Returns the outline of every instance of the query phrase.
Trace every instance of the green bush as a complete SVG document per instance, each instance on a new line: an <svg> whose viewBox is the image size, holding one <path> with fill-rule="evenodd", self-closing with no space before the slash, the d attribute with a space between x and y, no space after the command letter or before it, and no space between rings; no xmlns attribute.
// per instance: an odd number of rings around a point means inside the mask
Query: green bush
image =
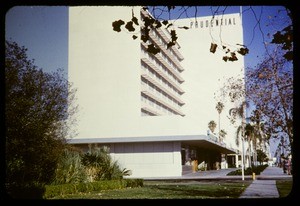
<svg viewBox="0 0 300 206"><path fill-rule="evenodd" d="M131 173L131 171L124 168L124 169L120 167L119 163L117 161L113 161L109 153L109 148L104 146L99 148L97 147L93 148L88 152L82 155L82 162L85 167L89 170L89 174L93 182L94 181L106 180L119 179L123 179L123 176L129 176Z"/></svg>
<svg viewBox="0 0 300 206"><path fill-rule="evenodd" d="M143 187L143 179L124 179L126 184L126 187Z"/></svg>
<svg viewBox="0 0 300 206"><path fill-rule="evenodd" d="M260 165L246 168L244 171L244 175L252 175L254 172L257 176L258 175L267 167L269 166L266 164L264 165ZM236 175L242 175L242 171L241 169L237 169L237 170L231 172L227 174L227 176Z"/></svg>
<svg viewBox="0 0 300 206"><path fill-rule="evenodd" d="M74 184L82 182L88 182L88 176L87 176L85 168L81 161L81 157L79 152L66 149L63 154L60 158L55 171L55 176L53 180L52 184L63 184L74 183Z"/></svg>

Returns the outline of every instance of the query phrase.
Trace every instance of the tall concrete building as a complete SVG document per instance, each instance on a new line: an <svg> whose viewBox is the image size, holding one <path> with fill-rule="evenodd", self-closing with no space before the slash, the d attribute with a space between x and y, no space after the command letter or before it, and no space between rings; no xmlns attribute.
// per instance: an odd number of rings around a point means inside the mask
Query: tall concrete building
<svg viewBox="0 0 300 206"><path fill-rule="evenodd" d="M175 115L186 116L182 111L182 106L186 103L181 99L184 92L181 85L184 81L181 74L184 70L180 63L184 58L175 46L168 50L166 46L170 40L170 37L161 28L150 30L149 37L149 43L154 45L161 50L158 54L154 55L147 51L148 45L142 41L141 46L141 101L142 99L141 109L142 115L158 116L161 115ZM141 16L144 18L149 15L145 10L141 10Z"/></svg>
<svg viewBox="0 0 300 206"><path fill-rule="evenodd" d="M87 151L91 147L105 145L109 147L111 156L123 167L132 171L131 177L181 176L183 167L189 167L193 159L197 159L199 164L209 169L225 168L240 165L239 155L241 151L241 145L237 146L235 142L237 125L232 125L228 117L230 108L238 106L219 95L220 90L229 77L244 76L244 63L243 56L238 56L238 61L230 62L225 62L222 58L226 52L224 48L233 50L238 48L237 44L243 44L243 28L240 14L233 14L185 19L178 19L172 23L176 28L185 26L190 29L176 29L178 40L174 46L168 49L166 45L170 40L171 36L169 30L162 28L149 31L149 41L145 43L140 40L140 27L136 26L133 33L139 37L133 41L132 36L123 26L121 32L113 31L112 22L121 19L125 21L130 21L133 13L141 25L144 17L150 14L138 7L107 6L69 7L69 66L68 77L77 89L77 102L79 106L78 124L74 125L79 134L68 142ZM160 48L160 52L154 55L146 51L148 43L153 43L156 47ZM216 108L217 101L222 101L224 105L223 111L219 114ZM212 42L225 47L218 47L215 53L209 51ZM214 132L208 128L209 121L214 121L218 124ZM222 129L228 133L224 139L219 139L218 132Z"/></svg>

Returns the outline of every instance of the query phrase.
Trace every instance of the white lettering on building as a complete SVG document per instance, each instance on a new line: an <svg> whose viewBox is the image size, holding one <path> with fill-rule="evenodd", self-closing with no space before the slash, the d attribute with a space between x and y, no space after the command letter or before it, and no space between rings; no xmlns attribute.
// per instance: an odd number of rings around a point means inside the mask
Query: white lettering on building
<svg viewBox="0 0 300 206"><path fill-rule="evenodd" d="M194 21L190 22L190 28L206 28L210 26L210 27L227 26L236 25L236 23L235 18L227 18L223 19L213 19L209 21L209 20Z"/></svg>

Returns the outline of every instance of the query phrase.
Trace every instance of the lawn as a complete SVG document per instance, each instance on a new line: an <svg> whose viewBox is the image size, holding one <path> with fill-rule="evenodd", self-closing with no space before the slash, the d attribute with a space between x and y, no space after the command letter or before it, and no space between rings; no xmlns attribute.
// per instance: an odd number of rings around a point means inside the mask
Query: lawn
<svg viewBox="0 0 300 206"><path fill-rule="evenodd" d="M174 181L144 181L144 186L137 188L130 188L113 190L92 192L90 193L73 194L52 198L55 199L213 199L220 199L238 198L245 189L253 181L249 180L244 181L240 180L227 180L217 181L215 180L211 181L203 180L198 181L182 181L178 182Z"/></svg>
<svg viewBox="0 0 300 206"><path fill-rule="evenodd" d="M291 180L277 180L276 183L277 188L279 193L279 197L287 197L290 193L292 190L293 181Z"/></svg>

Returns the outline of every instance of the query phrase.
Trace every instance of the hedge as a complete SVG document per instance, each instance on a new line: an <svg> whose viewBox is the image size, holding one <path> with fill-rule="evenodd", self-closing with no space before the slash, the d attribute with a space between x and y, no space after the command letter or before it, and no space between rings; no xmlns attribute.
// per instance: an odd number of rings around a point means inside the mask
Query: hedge
<svg viewBox="0 0 300 206"><path fill-rule="evenodd" d="M142 187L143 185L143 179L123 179L119 180L105 180L93 182L85 183L72 184L50 185L46 185L46 189L43 197L44 199L51 198L56 196L60 196L68 194L85 193L91 192L94 191L109 190L114 189L120 189L130 187Z"/></svg>

